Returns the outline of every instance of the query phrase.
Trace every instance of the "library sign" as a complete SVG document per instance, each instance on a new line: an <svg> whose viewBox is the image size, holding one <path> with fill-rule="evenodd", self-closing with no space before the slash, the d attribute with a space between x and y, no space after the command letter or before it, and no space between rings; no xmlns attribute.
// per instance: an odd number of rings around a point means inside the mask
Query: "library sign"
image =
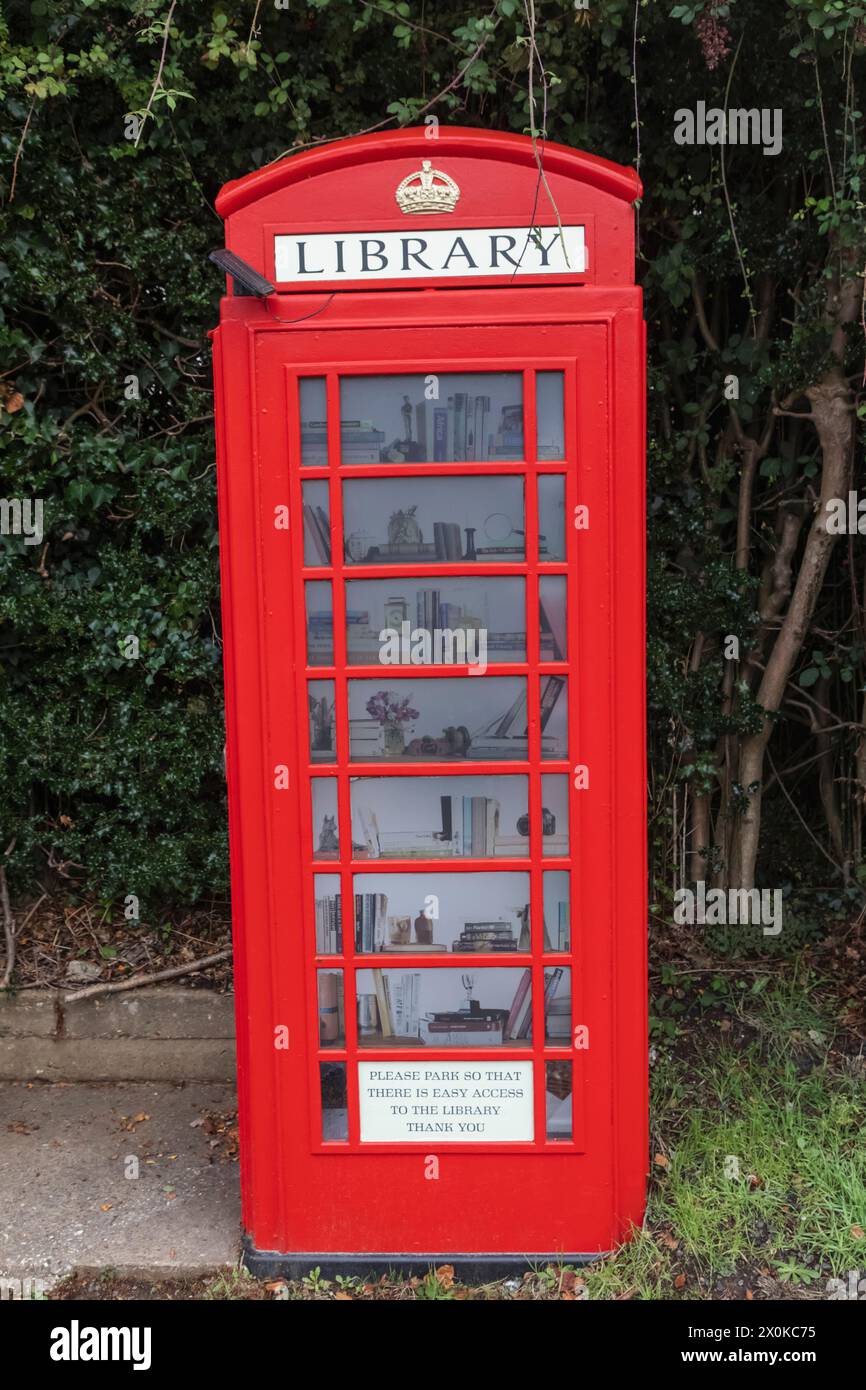
<svg viewBox="0 0 866 1390"><path fill-rule="evenodd" d="M434 228L421 235L385 231L348 234L314 233L298 235L279 234L275 238L275 271L278 282L297 286L315 283L316 277L371 281L399 277L408 279L512 276L518 272L532 275L583 273L587 266L584 226L552 227L474 227L456 231Z"/></svg>
<svg viewBox="0 0 866 1390"><path fill-rule="evenodd" d="M421 1266L434 1257L494 1265L591 1256L622 1241L642 1221L646 1167L644 708L644 330L634 274L633 204L641 189L633 171L576 151L507 134L444 128L361 136L294 156L224 187L216 204L226 226L226 249L211 256L228 274L214 344L243 1213L247 1264L259 1271Z"/></svg>

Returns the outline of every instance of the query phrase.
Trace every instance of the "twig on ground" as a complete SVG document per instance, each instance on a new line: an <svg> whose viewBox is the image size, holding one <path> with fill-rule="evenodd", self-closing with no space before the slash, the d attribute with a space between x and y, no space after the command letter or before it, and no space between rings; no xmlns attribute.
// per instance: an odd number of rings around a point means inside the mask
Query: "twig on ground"
<svg viewBox="0 0 866 1390"><path fill-rule="evenodd" d="M83 999L103 994L122 992L197 971L208 967L230 958L232 953L229 948L186 964L151 973L139 975L131 979L117 982L93 985L65 995L63 1002L67 1004Z"/></svg>

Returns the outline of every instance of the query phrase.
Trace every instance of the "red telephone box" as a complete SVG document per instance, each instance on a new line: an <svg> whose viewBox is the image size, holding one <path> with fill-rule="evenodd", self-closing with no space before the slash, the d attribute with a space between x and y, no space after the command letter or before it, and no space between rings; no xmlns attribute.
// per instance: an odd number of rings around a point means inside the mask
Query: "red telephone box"
<svg viewBox="0 0 866 1390"><path fill-rule="evenodd" d="M558 145L543 147L543 176L527 137L440 127L358 137L302 153L224 187L218 201L228 248L259 276L230 278L214 338L244 1222L248 1262L259 1271L416 1265L445 1257L490 1270L526 1259L582 1259L610 1249L642 1221L647 1152L644 672L644 339L640 291L633 285L635 172Z"/></svg>

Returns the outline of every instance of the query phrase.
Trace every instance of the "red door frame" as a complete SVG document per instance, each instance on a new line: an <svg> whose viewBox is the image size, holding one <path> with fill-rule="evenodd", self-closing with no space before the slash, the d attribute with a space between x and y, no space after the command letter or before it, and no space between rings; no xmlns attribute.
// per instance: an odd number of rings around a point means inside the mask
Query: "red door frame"
<svg viewBox="0 0 866 1390"><path fill-rule="evenodd" d="M236 936L244 1224L255 1250L291 1253L300 1266L313 1254L585 1255L609 1248L641 1220L646 1162L646 1079L643 628L642 328L638 290L514 288L347 296L224 301L218 340L218 429L234 907ZM394 465L300 470L298 416L287 383L297 375L329 374L329 458L339 458L338 370L411 370L405 344L427 371L568 366L575 378L566 466L534 460L533 394L526 393L526 464L407 465L410 473L566 473L566 518L578 501L590 507L589 531L568 530L568 562L543 569L572 575L569 609L569 761L537 763L537 725L532 717L528 764L399 765L392 774L564 772L575 762L590 763L590 790L571 794L573 1022L590 1022L590 1050L585 1054L544 1047L540 989L535 988L533 1043L501 1057L574 1057L576 1106L574 1143L544 1143L543 1089L536 1084L536 1143L527 1145L434 1146L443 1161L439 1184L423 1181L423 1157L433 1146L360 1144L351 1087L349 1144L322 1145L316 1132L319 1060L356 1059L353 1009L347 1005L346 1052L317 1051L314 949L309 903L312 863L311 825L297 784L328 769L308 764L305 702L303 579L323 579L329 572L302 566L299 494L301 479L330 476L332 536L341 532L339 478L394 474ZM363 677L364 668L346 666L335 651L341 830L348 828L348 775L384 774L383 765L347 764L345 679ZM530 587L538 570L534 489L526 488L527 564L481 566L471 572L525 574ZM495 958L496 966L532 964L534 980L559 956L540 956L539 894L531 892L533 957ZM537 608L527 589L527 665L496 667L490 675L537 670ZM536 827L528 858L494 863L538 876L562 861L539 857ZM333 544L334 635L344 634L340 544ZM341 961L347 987L354 968L354 943L347 915ZM351 876L373 866L340 861L343 901L352 902ZM459 668L388 670L417 679L459 674ZM290 767L289 793L274 790L273 767ZM274 509L289 504L289 533L274 528ZM519 1210L500 1201L514 1186L527 1195ZM540 782L534 777L531 821L540 824ZM424 863L388 861L387 872L424 870ZM299 876L306 928L294 928ZM274 1029L288 1027L289 1048L274 1048ZM490 860L463 861L457 871L493 868ZM433 574L465 573L465 565L436 565ZM351 577L377 577L375 568L351 566ZM479 1052L447 1049L447 1059L476 1058ZM537 708L537 681L529 680L530 717ZM519 340L519 356L501 351ZM318 873L336 866L315 860Z"/></svg>

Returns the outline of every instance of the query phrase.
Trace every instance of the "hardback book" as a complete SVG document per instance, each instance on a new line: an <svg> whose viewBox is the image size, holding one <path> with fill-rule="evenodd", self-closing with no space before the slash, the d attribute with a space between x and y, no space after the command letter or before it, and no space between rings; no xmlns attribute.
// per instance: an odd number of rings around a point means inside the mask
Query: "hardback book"
<svg viewBox="0 0 866 1390"><path fill-rule="evenodd" d="M521 1030L531 1023L531 970L527 968L523 972L517 987L511 1007L509 1011L504 1030L506 1038L516 1039L525 1035Z"/></svg>

